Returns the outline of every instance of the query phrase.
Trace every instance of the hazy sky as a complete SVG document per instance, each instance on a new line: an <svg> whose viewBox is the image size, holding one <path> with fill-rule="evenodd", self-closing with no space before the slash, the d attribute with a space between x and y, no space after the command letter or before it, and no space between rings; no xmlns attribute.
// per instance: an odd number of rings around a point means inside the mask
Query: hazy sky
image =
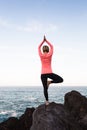
<svg viewBox="0 0 87 130"><path fill-rule="evenodd" d="M41 85L40 74L41 70L41 66L40 59L38 55L38 51L37 49L39 44L43 39L44 33L49 41L53 44L54 48L54 53L52 61L52 64L53 72L56 73L64 78L64 83L62 83L62 86L81 85L79 86L87 85L87 0L0 0L0 86L36 86Z"/></svg>

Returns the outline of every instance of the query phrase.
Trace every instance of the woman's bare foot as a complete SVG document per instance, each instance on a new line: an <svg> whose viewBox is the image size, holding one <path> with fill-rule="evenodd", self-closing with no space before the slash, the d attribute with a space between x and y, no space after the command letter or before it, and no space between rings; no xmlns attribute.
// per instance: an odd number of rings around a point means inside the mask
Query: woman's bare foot
<svg viewBox="0 0 87 130"><path fill-rule="evenodd" d="M48 80L47 83L48 88L49 86L51 83L52 82Z"/></svg>
<svg viewBox="0 0 87 130"><path fill-rule="evenodd" d="M46 101L45 105L46 103L46 106L50 104L49 101Z"/></svg>

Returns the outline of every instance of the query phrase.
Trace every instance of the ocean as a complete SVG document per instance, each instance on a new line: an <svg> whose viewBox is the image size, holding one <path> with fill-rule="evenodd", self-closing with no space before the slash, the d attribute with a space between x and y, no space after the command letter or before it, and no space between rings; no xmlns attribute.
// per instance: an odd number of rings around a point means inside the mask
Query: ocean
<svg viewBox="0 0 87 130"><path fill-rule="evenodd" d="M45 99L43 93L43 88L42 86L40 87L0 87L0 122L2 122L6 120L10 117L19 117L25 112L26 108L28 108L35 107L35 108L39 105L44 103ZM77 87L73 86L75 87L63 87L59 86L59 87L50 86L48 91L49 95L49 101L51 102L62 103L63 105L64 101L64 96L66 93L71 91L74 90L78 91L83 95L87 97L87 87L83 86Z"/></svg>

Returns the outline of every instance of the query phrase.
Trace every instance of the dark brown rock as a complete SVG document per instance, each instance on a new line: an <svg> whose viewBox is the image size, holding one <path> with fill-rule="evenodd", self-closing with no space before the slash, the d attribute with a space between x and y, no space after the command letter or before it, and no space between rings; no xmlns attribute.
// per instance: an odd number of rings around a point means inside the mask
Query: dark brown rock
<svg viewBox="0 0 87 130"><path fill-rule="evenodd" d="M24 114L19 118L19 122L20 130L30 130L31 124L32 126L32 116L33 112L35 109L34 108L30 109L32 108L27 108Z"/></svg>
<svg viewBox="0 0 87 130"><path fill-rule="evenodd" d="M81 118L82 119L87 113L87 98L79 93L80 92L74 91L72 91L68 93L65 95L65 100L64 105L66 109L71 113L69 114L73 114L71 115L75 117L75 119L79 120Z"/></svg>
<svg viewBox="0 0 87 130"><path fill-rule="evenodd" d="M64 105L60 104L53 103L49 103L51 104L46 107L47 106L43 105L40 106L34 111L33 116L33 122L32 126L30 130L82 130L78 124L75 123L77 122L75 122L73 117L72 119L69 113L68 114L64 107Z"/></svg>
<svg viewBox="0 0 87 130"><path fill-rule="evenodd" d="M27 108L24 114L18 119L14 117L10 117L7 121L0 123L0 130L30 130L30 128L32 124L32 117L33 111L36 109L32 108Z"/></svg>
<svg viewBox="0 0 87 130"><path fill-rule="evenodd" d="M15 128L18 124L18 119L14 117L10 117L9 119L0 124L0 130L15 130Z"/></svg>

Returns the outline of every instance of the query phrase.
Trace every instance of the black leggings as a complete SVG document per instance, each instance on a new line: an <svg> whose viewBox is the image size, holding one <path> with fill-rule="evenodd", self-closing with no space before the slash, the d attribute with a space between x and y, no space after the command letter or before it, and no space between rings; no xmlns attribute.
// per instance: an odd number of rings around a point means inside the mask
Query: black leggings
<svg viewBox="0 0 87 130"><path fill-rule="evenodd" d="M50 74L41 74L41 79L44 89L44 95L47 102L48 100L48 91L47 80L48 78L52 79L51 82L52 83L62 83L63 81L63 77L62 79L59 75L52 73L48 73Z"/></svg>

